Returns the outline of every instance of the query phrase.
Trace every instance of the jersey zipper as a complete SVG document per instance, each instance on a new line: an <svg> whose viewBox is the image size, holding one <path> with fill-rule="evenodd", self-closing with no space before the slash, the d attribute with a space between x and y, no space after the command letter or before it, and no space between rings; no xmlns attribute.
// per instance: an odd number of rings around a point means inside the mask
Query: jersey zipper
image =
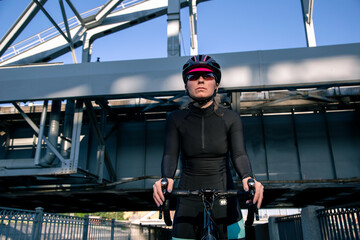
<svg viewBox="0 0 360 240"><path fill-rule="evenodd" d="M202 150L206 149L205 148L205 141L204 136L205 132L204 119L204 114L202 117Z"/></svg>

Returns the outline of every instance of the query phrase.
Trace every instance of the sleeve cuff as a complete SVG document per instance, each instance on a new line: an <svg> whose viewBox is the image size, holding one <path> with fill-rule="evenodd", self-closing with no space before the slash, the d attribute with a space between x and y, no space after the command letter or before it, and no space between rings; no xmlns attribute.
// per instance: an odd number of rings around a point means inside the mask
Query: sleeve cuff
<svg viewBox="0 0 360 240"><path fill-rule="evenodd" d="M242 175L242 180L248 177L250 177L254 179L255 179L255 177L252 173L248 173L250 174L247 174L243 176Z"/></svg>

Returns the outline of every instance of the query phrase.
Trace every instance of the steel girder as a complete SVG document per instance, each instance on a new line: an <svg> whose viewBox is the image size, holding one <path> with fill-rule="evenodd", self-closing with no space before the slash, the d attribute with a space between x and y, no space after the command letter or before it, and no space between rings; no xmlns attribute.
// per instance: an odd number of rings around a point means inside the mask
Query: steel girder
<svg viewBox="0 0 360 240"><path fill-rule="evenodd" d="M313 13L313 8L314 0L301 0L302 9L304 25L306 34L307 46L310 47L316 47L316 40L314 27L313 18L312 19Z"/></svg>
<svg viewBox="0 0 360 240"><path fill-rule="evenodd" d="M38 12L40 9L39 4L38 6L35 2L31 2L29 5L16 21L10 29L1 40L0 43L0 56L4 55L3 54L10 46L15 40L22 31L34 17ZM40 2L41 4L45 4L48 0L41 0Z"/></svg>
<svg viewBox="0 0 360 240"><path fill-rule="evenodd" d="M53 144L49 142L44 133L47 110L48 105L47 100L45 100L43 106L39 128L34 122L22 109L16 102L13 102L14 107L16 108L38 137L35 156L34 158L22 159L2 159L0 162L0 176L4 177L15 176L49 175L60 174L73 174L77 172L80 143L80 134L82 125L83 109L83 100L77 100L75 110L73 117L73 128L71 140L71 150L69 158L64 158L62 155ZM47 167L43 167L39 166L39 161L43 147L43 142L45 142L47 147L53 152L60 161L60 163Z"/></svg>

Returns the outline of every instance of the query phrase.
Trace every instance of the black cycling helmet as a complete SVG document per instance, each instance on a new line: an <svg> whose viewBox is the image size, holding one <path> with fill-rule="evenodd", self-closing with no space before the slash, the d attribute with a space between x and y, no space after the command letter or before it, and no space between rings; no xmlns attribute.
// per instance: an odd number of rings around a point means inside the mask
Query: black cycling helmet
<svg viewBox="0 0 360 240"><path fill-rule="evenodd" d="M187 81L186 76L187 76L189 72L195 71L196 68L198 71L210 69L215 75L216 79L215 79L218 84L220 83L221 79L221 72L220 65L211 57L207 55L197 55L192 57L187 61L183 67L183 69L182 74L185 85Z"/></svg>

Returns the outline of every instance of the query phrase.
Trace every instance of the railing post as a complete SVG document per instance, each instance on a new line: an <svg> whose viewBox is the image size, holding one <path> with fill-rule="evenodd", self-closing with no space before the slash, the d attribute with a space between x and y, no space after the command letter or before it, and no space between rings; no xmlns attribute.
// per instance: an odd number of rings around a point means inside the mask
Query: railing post
<svg viewBox="0 0 360 240"><path fill-rule="evenodd" d="M89 219L89 215L85 215L84 218L83 234L83 240L87 240L88 235Z"/></svg>
<svg viewBox="0 0 360 240"><path fill-rule="evenodd" d="M43 217L43 211L44 209L40 207L38 207L34 210L36 210L33 223L32 234L32 240L40 240L41 238L42 227Z"/></svg>
<svg viewBox="0 0 360 240"><path fill-rule="evenodd" d="M278 223L276 223L276 218L278 217L269 217L268 221L269 235L269 239L272 240L280 240L279 230L278 227Z"/></svg>
<svg viewBox="0 0 360 240"><path fill-rule="evenodd" d="M303 208L301 212L301 221L302 225L303 239L306 240L321 240L321 230L318 218L317 217L316 210L320 209L323 207L315 206L308 206L304 208Z"/></svg>
<svg viewBox="0 0 360 240"><path fill-rule="evenodd" d="M111 235L110 239L113 240L114 240L114 233L115 223L115 219L112 219L111 222Z"/></svg>

